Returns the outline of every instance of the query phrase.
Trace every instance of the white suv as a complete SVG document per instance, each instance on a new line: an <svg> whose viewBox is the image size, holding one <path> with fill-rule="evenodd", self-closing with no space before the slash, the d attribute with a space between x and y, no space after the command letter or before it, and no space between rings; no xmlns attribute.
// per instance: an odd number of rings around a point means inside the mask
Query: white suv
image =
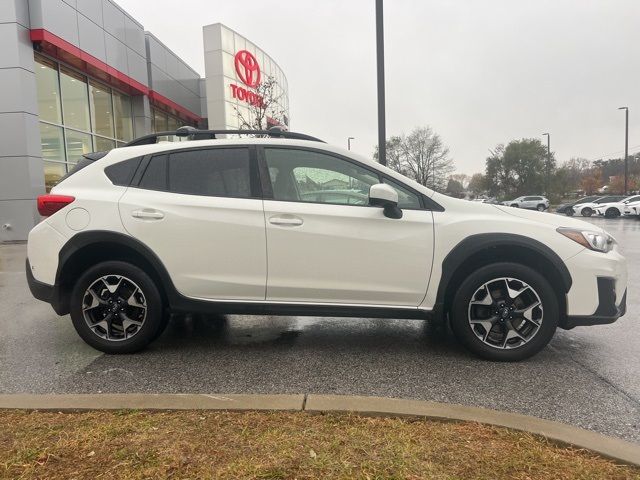
<svg viewBox="0 0 640 480"><path fill-rule="evenodd" d="M548 209L550 204L548 199L542 196L522 196L515 199L502 202L503 205L512 206L510 207L529 209L540 211L544 211Z"/></svg>
<svg viewBox="0 0 640 480"><path fill-rule="evenodd" d="M91 153L79 168L37 201L40 212L46 218L29 232L27 274L32 295L51 304L59 315L69 314L78 334L93 347L112 354L141 350L164 330L170 312L208 312L283 315L347 316L429 319L436 322L449 321L455 335L468 349L485 358L508 361L524 359L540 351L551 339L556 329L613 322L626 311L626 264L612 237L598 227L575 219L456 199L436 193L379 164L301 134L279 132L271 137L197 140L172 143L154 143L165 131L101 155ZM202 139L215 133L182 129L173 133Z"/></svg>

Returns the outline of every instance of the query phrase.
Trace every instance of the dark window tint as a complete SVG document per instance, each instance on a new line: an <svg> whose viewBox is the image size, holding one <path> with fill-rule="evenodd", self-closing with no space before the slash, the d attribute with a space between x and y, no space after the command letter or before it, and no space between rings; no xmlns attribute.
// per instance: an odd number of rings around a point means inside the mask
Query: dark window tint
<svg viewBox="0 0 640 480"><path fill-rule="evenodd" d="M116 185L127 186L129 185L140 163L142 157L135 158L116 163L105 168L105 173L112 183Z"/></svg>
<svg viewBox="0 0 640 480"><path fill-rule="evenodd" d="M166 176L167 168L167 155L162 155L152 157L144 173L139 185L140 188L155 190L166 190L167 186Z"/></svg>
<svg viewBox="0 0 640 480"><path fill-rule="evenodd" d="M176 193L210 196L241 197L251 197L250 164L248 148L216 149L171 152L169 159L169 191Z"/></svg>

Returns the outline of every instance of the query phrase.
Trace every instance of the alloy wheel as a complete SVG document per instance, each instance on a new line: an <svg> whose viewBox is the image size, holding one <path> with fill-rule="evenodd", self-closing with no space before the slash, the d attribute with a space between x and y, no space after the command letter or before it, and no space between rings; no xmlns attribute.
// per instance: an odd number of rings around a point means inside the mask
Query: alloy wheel
<svg viewBox="0 0 640 480"><path fill-rule="evenodd" d="M472 296L468 306L468 322L475 336L485 344L498 349L513 349L523 346L533 339L540 329L543 321L543 307L538 293L529 285L522 281L515 278L502 277L492 279L479 287Z"/></svg>
<svg viewBox="0 0 640 480"><path fill-rule="evenodd" d="M139 286L127 277L115 274L102 276L93 282L86 290L83 297L82 311L85 322L93 333L99 337L111 341L121 341L130 339L140 331L147 315L147 305L145 296Z"/></svg>

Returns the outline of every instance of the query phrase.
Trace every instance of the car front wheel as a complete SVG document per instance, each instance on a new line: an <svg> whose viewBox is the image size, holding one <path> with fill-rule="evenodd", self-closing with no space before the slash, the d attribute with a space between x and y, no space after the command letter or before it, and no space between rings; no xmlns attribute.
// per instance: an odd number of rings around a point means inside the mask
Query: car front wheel
<svg viewBox="0 0 640 480"><path fill-rule="evenodd" d="M545 205L543 204L539 204L537 207L537 211L543 212L545 209Z"/></svg>
<svg viewBox="0 0 640 480"><path fill-rule="evenodd" d="M614 207L607 209L605 212L605 218L616 218L620 216L620 211L616 208L612 208Z"/></svg>
<svg viewBox="0 0 640 480"><path fill-rule="evenodd" d="M587 207L584 207L586 208L582 209L582 216L587 217L588 217L592 216L594 212L591 208Z"/></svg>
<svg viewBox="0 0 640 480"><path fill-rule="evenodd" d="M481 268L467 276L460 286L454 297L450 312L451 327L458 340L472 352L486 359L498 361L519 361L534 355L547 345L553 336L558 325L559 309L557 297L550 283L536 271L526 266L514 263L496 263Z"/></svg>
<svg viewBox="0 0 640 480"><path fill-rule="evenodd" d="M107 261L96 265L85 272L77 281L71 294L70 314L75 329L85 342L97 349L106 353L132 353L144 348L159 335L166 325L161 297L157 287L151 278L141 269L131 264L119 261Z"/></svg>

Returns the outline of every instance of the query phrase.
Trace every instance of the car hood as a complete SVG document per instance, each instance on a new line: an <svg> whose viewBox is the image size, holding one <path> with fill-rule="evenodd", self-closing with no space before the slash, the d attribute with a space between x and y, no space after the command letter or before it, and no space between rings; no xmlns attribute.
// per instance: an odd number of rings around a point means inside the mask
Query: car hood
<svg viewBox="0 0 640 480"><path fill-rule="evenodd" d="M571 217L564 216L542 212L520 209L509 207L505 207L498 205L494 205L495 208L507 214L520 218L556 227L567 227L595 231L604 232L604 230L591 223Z"/></svg>

